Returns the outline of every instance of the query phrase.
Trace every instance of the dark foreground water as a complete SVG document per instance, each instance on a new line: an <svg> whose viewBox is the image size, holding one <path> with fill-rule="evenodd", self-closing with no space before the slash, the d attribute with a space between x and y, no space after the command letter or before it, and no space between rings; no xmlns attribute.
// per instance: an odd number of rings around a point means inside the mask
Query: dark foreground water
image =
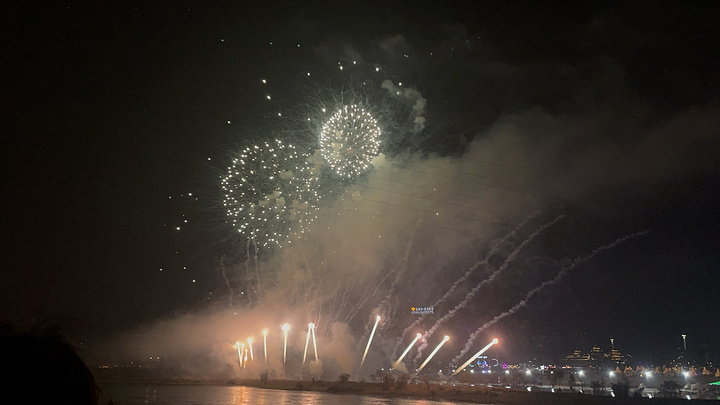
<svg viewBox="0 0 720 405"><path fill-rule="evenodd" d="M294 405L430 405L454 404L454 402L441 402L435 401L377 397L311 392L275 390L235 386L160 385L126 384L102 384L103 393L100 404L105 405L111 398L114 405L134 405L147 404L170 405Z"/></svg>

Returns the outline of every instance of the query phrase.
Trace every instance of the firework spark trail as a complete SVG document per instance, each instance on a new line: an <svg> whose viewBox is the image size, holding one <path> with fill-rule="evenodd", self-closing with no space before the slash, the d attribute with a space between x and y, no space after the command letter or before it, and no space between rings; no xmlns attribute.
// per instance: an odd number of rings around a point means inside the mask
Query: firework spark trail
<svg viewBox="0 0 720 405"><path fill-rule="evenodd" d="M262 331L263 337L263 347L265 363L267 366L267 343L266 339L268 331L269 330L265 329Z"/></svg>
<svg viewBox="0 0 720 405"><path fill-rule="evenodd" d="M303 359L302 363L304 367L304 365L306 360L306 356L309 342L311 332L311 328L309 326L308 329L306 337L306 341L303 354Z"/></svg>
<svg viewBox="0 0 720 405"><path fill-rule="evenodd" d="M361 301L351 310L345 320L346 323L350 322L357 314L371 296L366 295L370 287L377 276L380 272L384 265L390 253L394 250L397 245L409 232L405 232L401 237L397 239L391 248L387 249L379 266L371 279L367 284L364 291L360 296ZM374 292L372 296L374 296Z"/></svg>
<svg viewBox="0 0 720 405"><path fill-rule="evenodd" d="M245 262L244 260L245 270L245 277L248 283L250 286L250 282L249 278L251 277L248 276L250 269L250 249L251 239L247 239L246 251Z"/></svg>
<svg viewBox="0 0 720 405"><path fill-rule="evenodd" d="M261 297L260 274L258 268L258 252L256 242L257 241L253 240L254 252L254 265L256 277L255 282L255 294L251 295L255 298L256 302L259 302Z"/></svg>
<svg viewBox="0 0 720 405"><path fill-rule="evenodd" d="M283 333L284 335L283 356L283 368L285 367L286 361L287 344L288 332L290 328L290 324L286 323L282 326Z"/></svg>
<svg viewBox="0 0 720 405"><path fill-rule="evenodd" d="M384 308L386 303L392 296L402 276L407 268L407 264L411 248L414 242L414 237L420 221L418 217L418 221L410 236L406 249L404 257L394 266L377 286L372 296L374 296L382 284L398 267L403 266L401 270L397 272L396 276L387 295L378 306L375 312L380 311L386 318L386 325L394 315L394 312L390 312ZM367 334L367 327L361 339L362 342Z"/></svg>
<svg viewBox="0 0 720 405"><path fill-rule="evenodd" d="M337 292L336 290L333 294L333 296L329 310L328 310L333 318L335 319L339 317L339 312L336 314L338 314L336 317L335 305L337 298Z"/></svg>
<svg viewBox="0 0 720 405"><path fill-rule="evenodd" d="M524 247L528 244L544 230L558 222L565 215L561 214L556 217L552 220L542 225L515 248L515 250L509 255L501 266L478 284L467 294L465 298L445 315L441 318L424 334L423 339L430 337L438 328L442 324L454 316L460 309L464 308L480 289L485 285L491 282L511 263ZM418 349L418 353L413 361L417 362L421 358L423 350L427 347L427 343L423 343Z"/></svg>
<svg viewBox="0 0 720 405"><path fill-rule="evenodd" d="M312 335L314 350L316 361L319 361L319 358L317 346L315 331L315 327L313 326L311 330L312 330Z"/></svg>
<svg viewBox="0 0 720 405"><path fill-rule="evenodd" d="M252 345L253 341L252 338L248 338L248 344L249 348L250 356L251 361L254 361L253 347Z"/></svg>
<svg viewBox="0 0 720 405"><path fill-rule="evenodd" d="M464 281L481 265L486 264L490 257L496 254L502 244L506 242L509 238L513 236L532 218L540 213L539 210L526 218L509 233L495 243L491 248L484 259L478 262L474 265L461 277L457 280L455 282L445 294L432 305L435 306L445 301L456 289L458 285Z"/></svg>
<svg viewBox="0 0 720 405"><path fill-rule="evenodd" d="M515 235L522 227L526 225L529 220L538 215L541 211L537 211L526 218L520 223L509 233L504 236L493 244L483 260L478 261L472 266L460 278L459 277L443 296L434 302L432 306L434 307L445 301L452 293L454 293L458 285L464 281L480 266L487 264L489 258L496 254L499 249L507 240ZM410 325L404 329L397 342L392 352L392 357L394 358L401 343L403 338L409 331L413 330L423 321L427 314L423 313Z"/></svg>
<svg viewBox="0 0 720 405"><path fill-rule="evenodd" d="M453 372L453 376L459 373L460 372L465 368L473 361L482 354L495 344L499 343L497 338L496 338L491 341L491 342L476 353L469 359L459 367Z"/></svg>
<svg viewBox="0 0 720 405"><path fill-rule="evenodd" d="M449 336L445 336L443 340L441 342L431 353L428 357L420 366L416 372L417 376L427 364L434 356L443 345L449 340Z"/></svg>
<svg viewBox="0 0 720 405"><path fill-rule="evenodd" d="M388 292L385 297L378 306L379 309L384 312L388 312L385 308L387 303L393 295L396 289L399 282L403 276L407 269L407 265L409 260L409 256L413 245L416 232L419 224L420 218L418 218L418 224L416 224L415 228L411 234L405 250L405 253L402 259L395 267L391 272L395 270L396 267L402 266L397 272L394 280L389 291ZM390 321L391 315L385 321Z"/></svg>
<svg viewBox="0 0 720 405"><path fill-rule="evenodd" d="M240 365L244 368L243 358L243 354L245 351L245 345L243 341L241 344L240 353L239 351L240 357Z"/></svg>
<svg viewBox="0 0 720 405"><path fill-rule="evenodd" d="M393 370L397 368L397 367L414 345L422 336L419 332L416 336L407 347L406 349L397 360L393 365L392 368Z"/></svg>
<svg viewBox="0 0 720 405"><path fill-rule="evenodd" d="M392 295L401 277L404 273L408 259L410 250L414 240L415 233L420 222L420 217L418 220L410 236L404 257L397 263L377 285L374 292L361 303L357 306L362 306L368 298L375 296L380 287L391 274L395 272L400 266L404 264L402 270L397 273L396 277L391 286L391 289L385 298L380 304L375 312L384 310L383 307ZM386 323L393 316L388 312L387 313L382 312L386 318ZM360 341L363 341L367 335L367 326ZM346 323L350 321L346 321Z"/></svg>
<svg viewBox="0 0 720 405"><path fill-rule="evenodd" d="M475 331L469 338L460 354L453 359L451 363L456 363L459 359L467 353L474 341L481 332L501 319L514 313L526 305L528 300L534 295L547 286L554 284L561 280L567 273L576 267L592 259L598 254L606 250L611 249L624 242L631 239L646 235L650 232L646 230L622 237L607 245L601 246L595 249L588 255L584 257L575 259L570 265L561 269L554 278L543 282L537 287L529 291L523 300L519 302L507 311L495 317L491 320L487 322Z"/></svg>
<svg viewBox="0 0 720 405"><path fill-rule="evenodd" d="M368 299L374 297L377 293L379 289L391 274L392 275L399 266L404 263L405 259L401 259L386 275L377 285L373 293L365 298L357 307L362 307ZM363 338L363 340L365 336L364 334Z"/></svg>
<svg viewBox="0 0 720 405"><path fill-rule="evenodd" d="M322 320L323 309L323 305L322 305L324 301L322 295L318 292L315 302L315 307L317 310L316 322L320 323ZM318 291L320 292L323 291L322 280L321 278L318 283Z"/></svg>
<svg viewBox="0 0 720 405"><path fill-rule="evenodd" d="M376 318L376 320L371 333L364 353L361 360L360 367L361 368L362 368L371 343L375 332L379 322L382 318L378 315Z"/></svg>
<svg viewBox="0 0 720 405"><path fill-rule="evenodd" d="M242 353L240 349L240 342L235 342L235 346L238 350L238 362L240 363L240 367L242 367Z"/></svg>
<svg viewBox="0 0 720 405"><path fill-rule="evenodd" d="M356 271L350 283L346 288L342 299L341 304L338 309L338 314L342 313L348 302L350 295L355 284L359 276L359 272Z"/></svg>
<svg viewBox="0 0 720 405"><path fill-rule="evenodd" d="M226 257L227 256L223 255L220 260L221 274L225 281L229 291L229 307L233 307L233 289L229 280L226 274L225 259Z"/></svg>

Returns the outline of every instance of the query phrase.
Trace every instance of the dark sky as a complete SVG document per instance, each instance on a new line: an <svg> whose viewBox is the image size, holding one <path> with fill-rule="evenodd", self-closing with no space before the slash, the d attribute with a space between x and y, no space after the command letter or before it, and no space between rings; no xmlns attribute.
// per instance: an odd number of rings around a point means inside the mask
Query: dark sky
<svg viewBox="0 0 720 405"><path fill-rule="evenodd" d="M16 325L53 322L81 336L114 333L178 310L188 309L225 292L217 268L222 251L217 220L207 208L216 203L216 174L228 147L242 143L248 128L264 127L269 112L294 100L293 75L301 71L328 72L335 68L327 55L353 49L371 60L380 41L401 34L413 63L385 64L427 97L427 133L423 146L427 152L462 154L469 140L491 138L486 131L503 122L537 132L525 139L527 152L535 150L544 158L527 157L533 170L586 184L574 197L555 202L553 212L568 212L569 223L555 239L548 235L536 255L561 257L563 241L589 239L566 250L574 254L631 232L649 228L651 235L616 256L601 258L545 296L528 316L512 318L504 326L563 334L563 350L573 345L576 334L584 331L597 340L613 335L631 341L640 329L648 332L634 340L638 352L644 343L672 346L681 332L708 343L720 333L717 316L720 225L718 143L720 78L719 11L711 2L593 2L525 7L524 2L481 2L474 6L452 6L439 2L378 2L344 8L333 2L91 2L18 2L4 7L2 181L2 273L0 277L0 318ZM263 103L262 77L276 78L277 106ZM552 136L562 132L551 154L538 139ZM189 236L172 231L189 217L193 222Z"/></svg>

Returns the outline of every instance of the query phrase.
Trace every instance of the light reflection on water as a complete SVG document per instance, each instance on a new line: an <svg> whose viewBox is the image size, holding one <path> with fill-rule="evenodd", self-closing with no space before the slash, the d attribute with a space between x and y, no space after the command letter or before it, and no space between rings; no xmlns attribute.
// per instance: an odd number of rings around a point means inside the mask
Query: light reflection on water
<svg viewBox="0 0 720 405"><path fill-rule="evenodd" d="M105 405L111 398L114 405L142 405L146 404L165 405L304 405L431 405L455 404L453 402L441 402L425 400L389 398L314 392L290 391L276 390L235 386L160 385L126 384L102 384L103 393L100 404Z"/></svg>

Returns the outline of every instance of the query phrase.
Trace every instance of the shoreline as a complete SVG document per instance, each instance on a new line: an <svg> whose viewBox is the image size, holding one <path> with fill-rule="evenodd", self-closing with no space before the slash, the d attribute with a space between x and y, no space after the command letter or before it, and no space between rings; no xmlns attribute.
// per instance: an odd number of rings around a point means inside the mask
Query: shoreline
<svg viewBox="0 0 720 405"><path fill-rule="evenodd" d="M206 380L183 379L181 380L153 381L114 381L110 380L98 381L99 384L109 383L158 385L236 386L265 389L293 391L318 392L330 394L353 395L422 400L459 402L475 404L505 404L509 405L534 404L547 405L554 404L596 404L600 405L609 404L617 405L624 404L651 404L656 405L685 404L689 401L682 399L656 398L616 398L606 396L572 393L528 392L524 390L488 387L475 387L432 384L408 384L402 388L377 382L285 380L270 380L264 381L256 379ZM719 401L694 399L692 403L720 404Z"/></svg>

